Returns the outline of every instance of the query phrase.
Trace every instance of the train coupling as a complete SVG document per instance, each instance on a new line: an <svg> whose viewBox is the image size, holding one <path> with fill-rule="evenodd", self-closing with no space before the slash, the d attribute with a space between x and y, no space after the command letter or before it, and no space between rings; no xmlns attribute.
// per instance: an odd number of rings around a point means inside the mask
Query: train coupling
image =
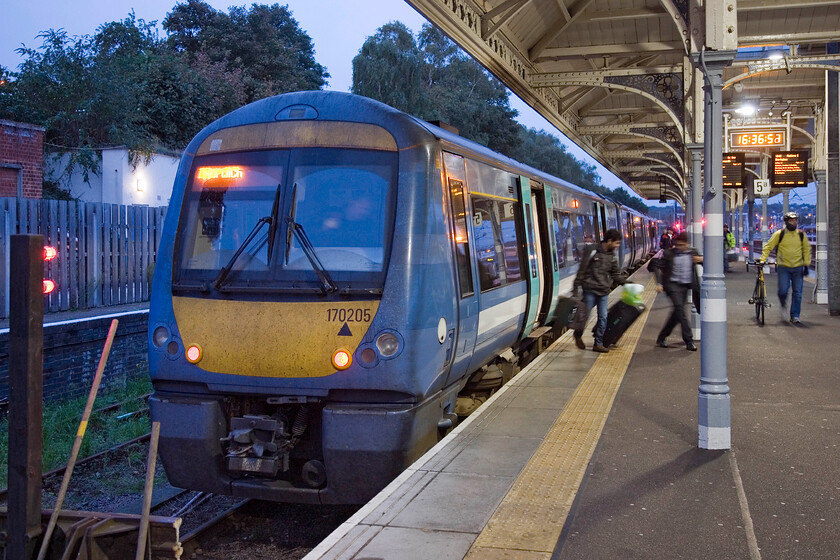
<svg viewBox="0 0 840 560"><path fill-rule="evenodd" d="M228 472L271 477L276 477L279 472L289 471L289 452L293 444L285 422L281 419L268 416L248 415L231 419L231 433L220 441L227 446L226 463Z"/></svg>

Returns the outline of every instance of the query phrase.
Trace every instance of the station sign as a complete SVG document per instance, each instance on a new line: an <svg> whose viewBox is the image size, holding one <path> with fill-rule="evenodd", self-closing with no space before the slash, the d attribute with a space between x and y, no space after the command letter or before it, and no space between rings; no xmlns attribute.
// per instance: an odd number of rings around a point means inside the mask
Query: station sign
<svg viewBox="0 0 840 560"><path fill-rule="evenodd" d="M809 153L806 149L805 151L799 151L777 152L773 154L771 174L771 181L773 188L786 188L805 187L808 183L808 165Z"/></svg>
<svg viewBox="0 0 840 560"><path fill-rule="evenodd" d="M743 180L745 156L744 152L728 152L722 154L723 174L723 179L722 184L723 188L743 188Z"/></svg>
<svg viewBox="0 0 840 560"><path fill-rule="evenodd" d="M755 196L763 197L767 197L770 195L771 187L769 179L756 179L753 183Z"/></svg>
<svg viewBox="0 0 840 560"><path fill-rule="evenodd" d="M776 147L783 148L787 147L787 132L786 128L770 128L763 127L757 128L730 130L730 146L732 149L743 148L761 148Z"/></svg>

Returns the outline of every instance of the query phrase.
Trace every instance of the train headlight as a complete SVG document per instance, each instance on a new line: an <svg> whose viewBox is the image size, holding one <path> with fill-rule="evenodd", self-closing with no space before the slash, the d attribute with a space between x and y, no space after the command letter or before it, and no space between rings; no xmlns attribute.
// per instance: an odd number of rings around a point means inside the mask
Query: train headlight
<svg viewBox="0 0 840 560"><path fill-rule="evenodd" d="M376 340L376 346L382 356L387 358L396 354L399 349L400 343L398 338L394 334L387 332L380 335Z"/></svg>
<svg viewBox="0 0 840 560"><path fill-rule="evenodd" d="M155 346L159 348L163 348L167 341L169 340L170 336L168 329L164 326L158 326L153 332L152 340Z"/></svg>
<svg viewBox="0 0 840 560"><path fill-rule="evenodd" d="M186 357L189 362L194 364L201 360L203 354L202 350L200 346L196 344L192 344L186 348Z"/></svg>
<svg viewBox="0 0 840 560"><path fill-rule="evenodd" d="M344 349L338 349L333 353L332 358L332 363L334 367L338 370L345 370L351 366L352 362L352 358L350 352Z"/></svg>

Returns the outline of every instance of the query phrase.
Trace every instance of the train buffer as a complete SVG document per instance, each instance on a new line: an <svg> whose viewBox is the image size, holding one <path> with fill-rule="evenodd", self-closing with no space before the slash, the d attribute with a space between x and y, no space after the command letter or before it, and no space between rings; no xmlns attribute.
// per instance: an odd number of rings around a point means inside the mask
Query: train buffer
<svg viewBox="0 0 840 560"><path fill-rule="evenodd" d="M840 347L840 319L828 315L825 308L809 302L813 285L806 283L801 326L781 321L777 313L770 313L764 327L757 325L749 299L755 275L736 267L727 276L727 357L731 404L731 449L714 451L698 448L698 389L703 351L686 352L676 331L669 339L669 349L655 346L656 337L671 308L665 294L657 294L645 271L636 272L636 281L645 284L648 309L608 354L591 353L592 337L584 336L588 350L578 350L568 332L470 417L322 542L305 559L550 559L798 558L840 558L840 463L837 459L840 429L840 398L835 349ZM768 291L775 302L775 272L768 275Z"/></svg>

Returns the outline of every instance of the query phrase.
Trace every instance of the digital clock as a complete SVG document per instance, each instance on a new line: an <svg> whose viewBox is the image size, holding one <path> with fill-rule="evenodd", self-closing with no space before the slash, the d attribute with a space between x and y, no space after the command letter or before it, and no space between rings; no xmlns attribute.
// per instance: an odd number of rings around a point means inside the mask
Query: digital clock
<svg viewBox="0 0 840 560"><path fill-rule="evenodd" d="M754 129L752 130L742 130L730 132L730 145L733 148L758 147L786 147L787 140L786 136L788 132L784 129Z"/></svg>

